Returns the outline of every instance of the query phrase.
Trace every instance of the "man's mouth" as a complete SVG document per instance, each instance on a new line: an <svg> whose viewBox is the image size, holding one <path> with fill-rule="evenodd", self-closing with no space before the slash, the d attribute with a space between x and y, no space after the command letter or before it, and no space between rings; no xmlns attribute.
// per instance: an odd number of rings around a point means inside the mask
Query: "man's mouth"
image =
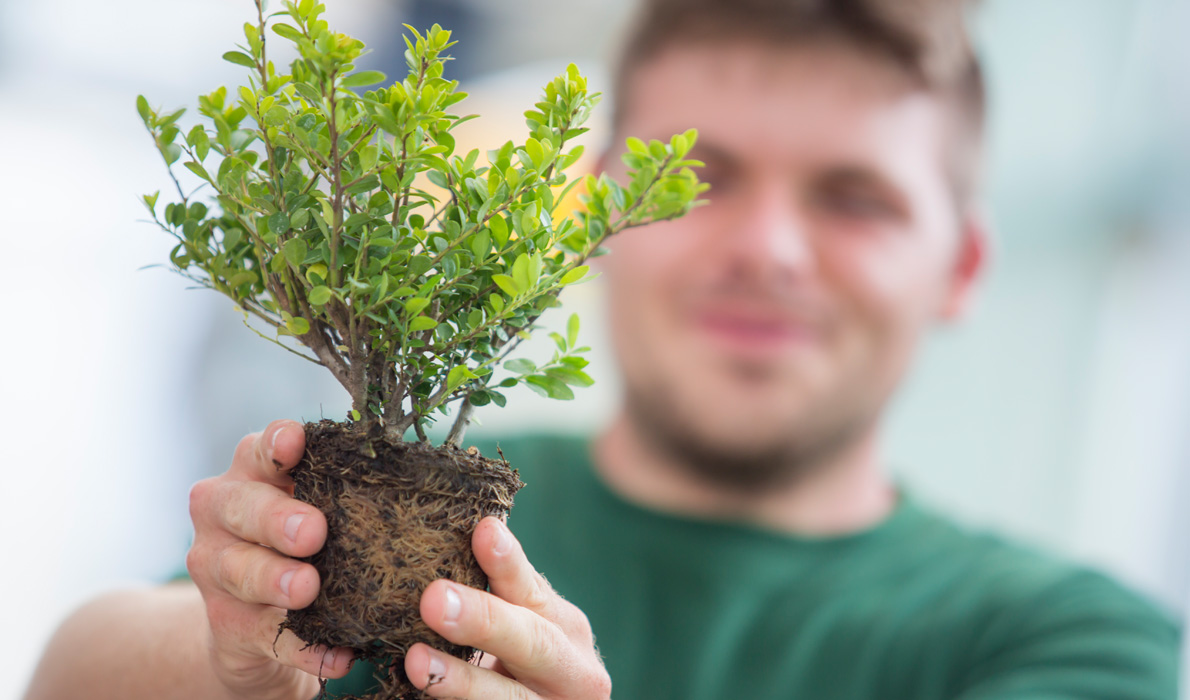
<svg viewBox="0 0 1190 700"><path fill-rule="evenodd" d="M787 351L796 346L805 344L813 340L814 332L808 323L785 315L739 310L714 309L695 312L694 319L696 327L715 343L734 353L740 353L752 356L766 356Z"/></svg>

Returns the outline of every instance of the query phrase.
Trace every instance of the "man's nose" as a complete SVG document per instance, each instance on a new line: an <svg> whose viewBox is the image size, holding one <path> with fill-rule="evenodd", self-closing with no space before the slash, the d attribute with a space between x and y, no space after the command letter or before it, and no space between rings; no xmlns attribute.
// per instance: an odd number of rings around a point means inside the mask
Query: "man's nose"
<svg viewBox="0 0 1190 700"><path fill-rule="evenodd" d="M810 270L814 261L813 248L806 220L799 208L795 198L787 189L774 184L755 187L739 215L738 228L731 237L732 243L730 253L734 262L749 274L771 277L776 281L785 282Z"/></svg>

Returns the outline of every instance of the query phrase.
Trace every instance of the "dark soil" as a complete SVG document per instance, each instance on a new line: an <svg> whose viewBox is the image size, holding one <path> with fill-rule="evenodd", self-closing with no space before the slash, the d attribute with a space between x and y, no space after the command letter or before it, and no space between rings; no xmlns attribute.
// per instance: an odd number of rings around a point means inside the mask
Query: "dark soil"
<svg viewBox="0 0 1190 700"><path fill-rule="evenodd" d="M370 698L396 700L421 697L404 675L403 659L410 646L419 641L463 659L470 659L476 650L449 643L423 623L419 613L420 597L427 584L442 577L483 590L488 580L471 553L471 536L478 522L487 515L506 515L522 482L506 462L484 458L475 452L417 442L388 443L380 434L367 434L359 425L326 420L306 425L306 453L291 473L295 482L295 497L318 507L327 517L328 535L325 547L309 559L321 576L321 590L315 602L305 609L290 611L281 629L289 629L307 643L351 647L358 658L373 661L386 677L379 678L383 690Z"/></svg>

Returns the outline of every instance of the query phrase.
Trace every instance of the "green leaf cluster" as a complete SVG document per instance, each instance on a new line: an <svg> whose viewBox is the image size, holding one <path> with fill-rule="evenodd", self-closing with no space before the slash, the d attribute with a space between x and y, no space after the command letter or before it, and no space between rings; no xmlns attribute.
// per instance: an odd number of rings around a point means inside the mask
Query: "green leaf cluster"
<svg viewBox="0 0 1190 700"><path fill-rule="evenodd" d="M685 214L703 190L686 156L697 135L691 130L667 142L628 139L628 182L621 184L605 176L570 178L565 172L581 158L582 147L571 144L599 99L573 64L544 88L541 99L525 114L530 136L489 151L458 153L452 131L467 118L451 111L466 95L443 75L452 34L436 25L422 33L410 26L405 37L407 76L393 82L377 71L355 70L364 44L328 28L320 2L286 1L282 11L266 16L258 0L256 22L244 24L244 43L222 57L249 70L245 85L198 96L199 122L186 130L178 123L186 110L163 112L138 96L137 109L171 172L179 161L214 194L203 203L177 186L178 200L162 204L158 192L143 198L156 223L177 240L170 259L177 272L223 294L276 331L275 342L289 335L308 351L299 354L328 368L351 394L355 420L380 422L390 436L399 437L411 426L419 430L456 399L470 406L506 403L500 389L522 383L552 398L573 398L571 387L591 384L577 343L578 319L572 318L567 336L556 334L557 353L545 365L509 356L565 287L590 278L586 262L610 236L634 226ZM268 43L279 39L294 44L299 55L283 74L266 55ZM582 211L562 216L558 205L575 185L584 188Z"/></svg>

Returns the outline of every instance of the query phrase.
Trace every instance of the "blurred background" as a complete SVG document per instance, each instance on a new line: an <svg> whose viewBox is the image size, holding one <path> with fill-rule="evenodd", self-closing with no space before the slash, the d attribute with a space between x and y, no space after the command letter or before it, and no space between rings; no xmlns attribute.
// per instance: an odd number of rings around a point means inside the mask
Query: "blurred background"
<svg viewBox="0 0 1190 700"><path fill-rule="evenodd" d="M1108 570L1185 617L1190 589L1190 146L1190 3L1183 0L986 0L973 20L993 92L987 206L997 236L993 267L972 319L935 337L897 404L890 437L891 468L920 499L967 523L996 530ZM168 1L0 0L0 232L6 257L0 288L7 324L1 333L0 530L7 542L0 564L0 657L9 659L0 698L18 696L54 627L71 609L102 590L161 581L181 569L190 534L185 497L191 482L225 469L238 438L276 418L343 418L349 402L329 374L259 341L222 296L186 290L184 280L162 269L137 270L167 260L169 238L144 222L139 195L172 187L133 106L140 92L158 106L193 106L196 94L239 80L241 69L221 60L253 13L250 0ZM401 71L401 24L443 23L461 40L450 69L472 95L460 112L482 114L459 143L487 149L525 132L520 117L544 83L572 60L603 89L618 34L630 17L632 0L327 0L329 21L375 49L361 64L396 75ZM584 315L583 341L594 346L592 373L600 382L566 405L515 391L502 414L480 409L481 431L596 431L614 407L618 389L604 338L598 282L570 290L566 304ZM603 144L606 102L587 143Z"/></svg>

